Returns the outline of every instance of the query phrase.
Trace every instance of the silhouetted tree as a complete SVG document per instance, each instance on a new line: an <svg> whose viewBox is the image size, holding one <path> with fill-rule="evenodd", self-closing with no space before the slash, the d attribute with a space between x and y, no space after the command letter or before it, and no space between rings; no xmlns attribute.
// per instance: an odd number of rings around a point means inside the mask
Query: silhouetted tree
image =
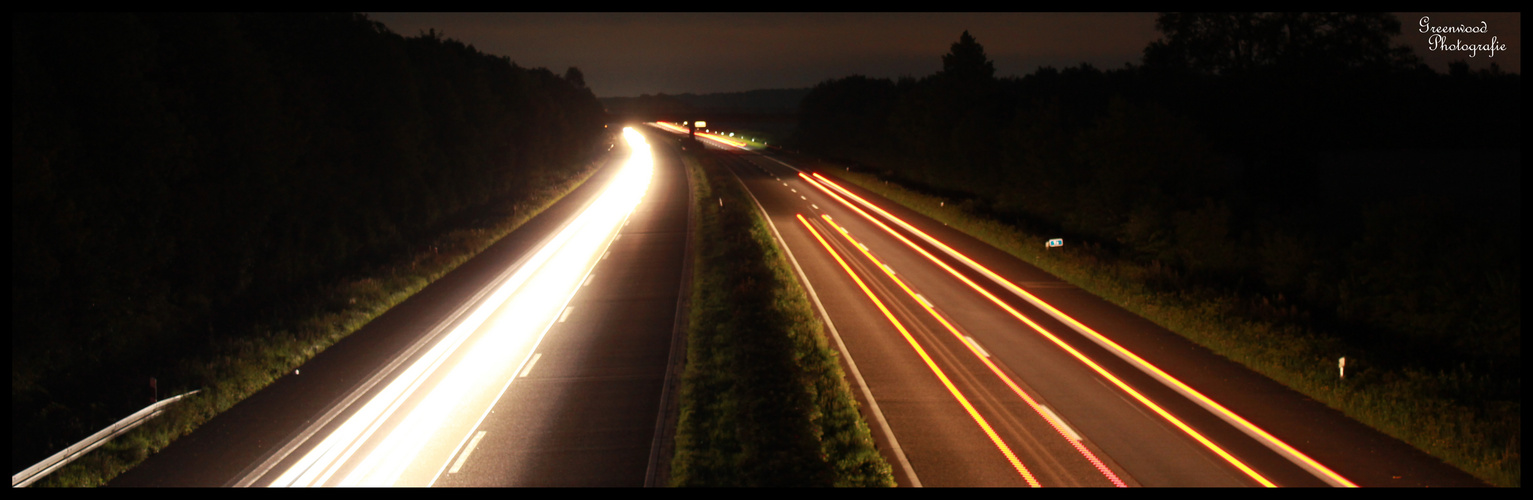
<svg viewBox="0 0 1533 500"><path fill-rule="evenodd" d="M564 79L578 88L586 88L586 83L583 74L579 68L572 66L565 71Z"/></svg>
<svg viewBox="0 0 1533 500"><path fill-rule="evenodd" d="M211 351L221 337L240 337L249 321L327 282L383 261L439 230L447 217L495 200L518 200L543 177L581 165L603 133L601 104L577 81L540 68L526 69L431 31L407 39L360 14L109 14L19 14L13 22L12 385L13 463L31 463L142 406L140 381L154 374L165 389L203 384L198 374L172 369Z"/></svg>
<svg viewBox="0 0 1533 500"><path fill-rule="evenodd" d="M1246 13L1163 13L1157 18L1156 27L1165 37L1152 43L1145 49L1145 63L1150 66L1180 68L1203 74L1236 74L1264 68L1280 67L1313 71L1332 71L1350 69L1382 69L1411 67L1416 61L1409 48L1392 46L1392 36L1400 34L1401 24L1389 13Z"/></svg>
<svg viewBox="0 0 1533 500"><path fill-rule="evenodd" d="M943 56L943 69L940 75L962 79L993 79L995 71L993 62L988 59L982 46L965 30L961 35L959 41L952 44L950 53Z"/></svg>

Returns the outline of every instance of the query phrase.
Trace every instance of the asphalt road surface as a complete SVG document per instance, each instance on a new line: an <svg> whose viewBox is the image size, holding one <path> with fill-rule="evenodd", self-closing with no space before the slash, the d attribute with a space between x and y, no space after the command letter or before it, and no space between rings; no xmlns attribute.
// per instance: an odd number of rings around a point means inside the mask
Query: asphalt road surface
<svg viewBox="0 0 1533 500"><path fill-rule="evenodd" d="M620 141L607 163L587 183L501 241L302 366L111 482L112 486L413 485L468 486L643 486L655 479L669 427L661 423L672 357L689 224L687 178L670 149L655 147L652 171L631 168L630 152L649 148L627 147Z"/></svg>
<svg viewBox="0 0 1533 500"><path fill-rule="evenodd" d="M764 210L837 338L872 429L902 486L1309 486L1482 486L1481 482L1460 471L966 235L835 178L833 170L810 158L747 151L708 139L713 156L740 179Z"/></svg>

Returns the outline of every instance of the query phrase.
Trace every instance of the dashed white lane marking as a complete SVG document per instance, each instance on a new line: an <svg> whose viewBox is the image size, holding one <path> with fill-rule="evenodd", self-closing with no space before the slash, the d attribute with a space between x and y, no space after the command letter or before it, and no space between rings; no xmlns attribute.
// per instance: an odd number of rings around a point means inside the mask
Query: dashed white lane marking
<svg viewBox="0 0 1533 500"><path fill-rule="evenodd" d="M541 356L541 353L535 353L534 357L532 358L524 369L519 375L519 377L527 377L534 366Z"/></svg>
<svg viewBox="0 0 1533 500"><path fill-rule="evenodd" d="M449 473L457 473L465 463L468 457L487 432L485 431L479 431L472 439L449 471Z"/></svg>
<svg viewBox="0 0 1533 500"><path fill-rule="evenodd" d="M568 306L561 315L559 321L557 322L561 323L565 322L573 308L573 306Z"/></svg>
<svg viewBox="0 0 1533 500"><path fill-rule="evenodd" d="M1067 432L1073 440L1078 441L1082 440L1081 436L1056 415L1048 406L1040 405L1040 406L1048 416L1052 420Z"/></svg>
<svg viewBox="0 0 1533 500"><path fill-rule="evenodd" d="M969 336L964 336L970 344L985 357L991 357L989 353L980 346L980 345L976 340Z"/></svg>
<svg viewBox="0 0 1533 500"><path fill-rule="evenodd" d="M594 278L594 274L590 274L582 284L581 286L584 287L584 286L588 286L593 278Z"/></svg>

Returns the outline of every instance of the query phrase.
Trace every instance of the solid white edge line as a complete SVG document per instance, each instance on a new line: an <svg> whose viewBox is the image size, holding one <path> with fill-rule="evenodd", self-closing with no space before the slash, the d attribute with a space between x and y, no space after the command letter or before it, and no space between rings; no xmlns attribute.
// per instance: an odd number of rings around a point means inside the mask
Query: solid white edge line
<svg viewBox="0 0 1533 500"><path fill-rule="evenodd" d="M482 430L475 435L462 452L457 460L448 472L449 474L457 473L465 463L467 459L487 432Z"/></svg>
<svg viewBox="0 0 1533 500"><path fill-rule="evenodd" d="M923 487L887 421L837 330L818 297L812 285L770 217L751 191L745 185L744 181L736 175L737 180L756 204L759 212L772 230L775 238L793 266L800 279L835 341L842 356L846 361L864 396L869 403L869 408L875 417L880 428L889 440L891 449L902 469L910 479L913 487Z"/></svg>

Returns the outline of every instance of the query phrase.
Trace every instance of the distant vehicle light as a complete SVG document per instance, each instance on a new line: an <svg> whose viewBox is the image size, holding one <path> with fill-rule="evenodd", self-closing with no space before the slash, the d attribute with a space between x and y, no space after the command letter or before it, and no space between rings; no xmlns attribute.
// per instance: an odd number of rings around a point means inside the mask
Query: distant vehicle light
<svg viewBox="0 0 1533 500"><path fill-rule="evenodd" d="M1063 241L1062 238L1057 238L1053 239L1049 239L1047 243L1047 247L1051 248L1055 247L1059 247L1063 245Z"/></svg>

